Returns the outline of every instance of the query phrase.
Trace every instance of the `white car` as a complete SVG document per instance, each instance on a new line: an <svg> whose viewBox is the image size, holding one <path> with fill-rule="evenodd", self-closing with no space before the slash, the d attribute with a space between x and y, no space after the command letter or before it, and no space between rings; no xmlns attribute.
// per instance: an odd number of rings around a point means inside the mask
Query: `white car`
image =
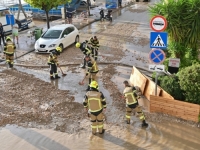
<svg viewBox="0 0 200 150"><path fill-rule="evenodd" d="M50 28L44 33L42 35L35 43L35 52L40 53L49 53L55 49L55 48L59 46L62 50L72 44L79 42L79 32L77 28L74 25L70 24L63 24L61 25L57 25Z"/></svg>

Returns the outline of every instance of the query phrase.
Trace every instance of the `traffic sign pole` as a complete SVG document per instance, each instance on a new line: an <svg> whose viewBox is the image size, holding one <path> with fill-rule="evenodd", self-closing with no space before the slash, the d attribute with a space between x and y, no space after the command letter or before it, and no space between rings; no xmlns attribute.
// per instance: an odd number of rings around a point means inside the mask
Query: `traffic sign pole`
<svg viewBox="0 0 200 150"><path fill-rule="evenodd" d="M155 85L155 96L157 96L157 86L158 76L158 72L156 72Z"/></svg>

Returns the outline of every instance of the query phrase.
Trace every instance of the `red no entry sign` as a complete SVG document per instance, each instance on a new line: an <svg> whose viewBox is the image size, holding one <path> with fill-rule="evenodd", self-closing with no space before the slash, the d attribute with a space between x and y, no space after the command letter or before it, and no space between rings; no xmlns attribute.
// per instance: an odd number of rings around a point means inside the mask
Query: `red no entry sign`
<svg viewBox="0 0 200 150"><path fill-rule="evenodd" d="M161 16L157 15L159 16L155 16L151 19L150 23L150 27L153 28L151 29L157 32L161 32L165 30L167 26L167 20L162 16Z"/></svg>

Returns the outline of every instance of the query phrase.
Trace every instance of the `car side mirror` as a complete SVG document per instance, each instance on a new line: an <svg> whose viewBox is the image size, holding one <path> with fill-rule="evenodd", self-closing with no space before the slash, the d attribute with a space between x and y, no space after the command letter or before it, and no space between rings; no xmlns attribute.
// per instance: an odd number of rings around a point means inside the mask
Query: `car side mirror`
<svg viewBox="0 0 200 150"><path fill-rule="evenodd" d="M64 35L64 38L68 36L66 35Z"/></svg>

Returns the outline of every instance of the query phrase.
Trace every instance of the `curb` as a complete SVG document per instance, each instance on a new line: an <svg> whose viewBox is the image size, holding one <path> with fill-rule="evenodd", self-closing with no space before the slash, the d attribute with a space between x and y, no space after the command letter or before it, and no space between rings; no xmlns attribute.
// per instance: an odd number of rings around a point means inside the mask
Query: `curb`
<svg viewBox="0 0 200 150"><path fill-rule="evenodd" d="M118 62L100 62L97 64L102 65L107 65L112 64L120 66L133 67L132 65L127 64ZM47 65L33 65L19 64L15 63L14 66L26 67L37 68L49 68L49 66ZM71 63L67 64L62 64L58 66L62 67L66 67L69 66L80 65L80 63L76 63L70 64ZM137 68L144 71L150 72L152 72L147 69L142 67L141 67L139 67L133 66ZM6 64L2 64L1 62L0 66L4 66Z"/></svg>

